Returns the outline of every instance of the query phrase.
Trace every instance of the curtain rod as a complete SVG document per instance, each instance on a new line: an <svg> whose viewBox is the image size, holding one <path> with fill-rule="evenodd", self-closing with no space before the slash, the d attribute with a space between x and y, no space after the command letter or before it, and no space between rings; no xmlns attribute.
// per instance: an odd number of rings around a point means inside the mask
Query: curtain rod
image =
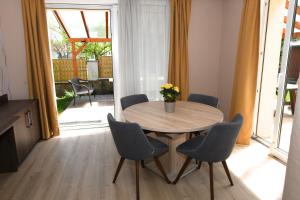
<svg viewBox="0 0 300 200"><path fill-rule="evenodd" d="M72 3L45 3L46 9L106 9L104 8L109 9L115 6L119 6L118 5L117 3L113 4L90 4Z"/></svg>

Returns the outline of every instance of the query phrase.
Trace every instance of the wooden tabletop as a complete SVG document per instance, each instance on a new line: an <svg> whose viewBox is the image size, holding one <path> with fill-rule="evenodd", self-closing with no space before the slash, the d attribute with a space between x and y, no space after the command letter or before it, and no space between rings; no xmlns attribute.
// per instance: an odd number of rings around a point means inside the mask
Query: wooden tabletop
<svg viewBox="0 0 300 200"><path fill-rule="evenodd" d="M223 121L223 113L219 110L213 107L203 104L191 102L181 101L177 101L175 111L174 113L169 113L165 112L164 107L164 102L160 101L152 101L133 105L129 107L123 111L123 115L126 121L138 123L142 128L148 130L156 132L169 133L184 133L198 131L207 129L214 124Z"/></svg>

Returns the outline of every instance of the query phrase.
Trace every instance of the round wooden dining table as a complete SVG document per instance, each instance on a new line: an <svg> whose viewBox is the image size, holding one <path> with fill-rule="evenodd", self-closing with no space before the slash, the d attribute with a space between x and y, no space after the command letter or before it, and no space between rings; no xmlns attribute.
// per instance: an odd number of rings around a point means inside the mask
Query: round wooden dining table
<svg viewBox="0 0 300 200"><path fill-rule="evenodd" d="M205 130L217 123L223 121L224 114L218 109L204 104L185 101L177 101L176 103L175 112L171 113L165 112L164 106L164 102L160 101L151 101L149 102L141 103L130 106L123 111L123 117L128 122L138 123L144 130L154 131L150 135L169 145L169 153L163 156L161 160L169 176L175 176L184 160L183 156L176 152L176 147L188 139L187 133Z"/></svg>

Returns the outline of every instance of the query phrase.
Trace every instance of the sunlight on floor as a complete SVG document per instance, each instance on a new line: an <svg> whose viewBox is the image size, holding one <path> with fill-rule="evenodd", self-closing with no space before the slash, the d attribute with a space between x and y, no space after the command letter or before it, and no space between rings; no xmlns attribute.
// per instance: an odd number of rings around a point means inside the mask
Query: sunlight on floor
<svg viewBox="0 0 300 200"><path fill-rule="evenodd" d="M247 188L257 195L261 199L281 199L283 188L284 183L286 166L280 162L273 158L268 155L270 150L256 141L252 141L252 143L249 147L243 146L236 146L233 154L229 159L228 164L233 174L240 178Z"/></svg>
<svg viewBox="0 0 300 200"><path fill-rule="evenodd" d="M87 96L84 96L77 100L74 106L72 101L69 106L63 113L59 115L59 122L61 130L74 130L85 129L100 128L108 124L106 118L108 113L114 114L114 102L113 95L97 95L96 98L92 98L92 105L90 105L89 101Z"/></svg>

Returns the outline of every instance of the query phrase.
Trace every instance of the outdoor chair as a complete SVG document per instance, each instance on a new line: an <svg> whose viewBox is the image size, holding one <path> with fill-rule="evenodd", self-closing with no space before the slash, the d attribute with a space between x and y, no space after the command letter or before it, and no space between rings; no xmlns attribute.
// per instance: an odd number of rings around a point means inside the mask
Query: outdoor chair
<svg viewBox="0 0 300 200"><path fill-rule="evenodd" d="M168 184L171 183L166 174L160 162L158 157L159 157L168 152L169 149L167 145L153 138L146 136L141 128L138 124L134 123L128 123L120 122L116 121L110 113L107 116L107 117L111 131L117 150L121 157L112 183L115 183L121 168L125 159L131 160L135 160L136 184L136 199L139 199L139 161L152 158L154 159L156 165L162 174L165 180Z"/></svg>
<svg viewBox="0 0 300 200"><path fill-rule="evenodd" d="M74 106L76 103L76 97L79 96L79 98L84 95L88 95L89 97L89 101L91 106L92 104L91 99L91 95L94 94L94 99L95 97L94 89L90 86L92 85L87 86L81 83L87 82L90 83L86 80L85 80L77 78L74 78L68 81L72 86L72 87L74 94Z"/></svg>
<svg viewBox="0 0 300 200"><path fill-rule="evenodd" d="M230 155L233 149L243 121L243 117L238 113L231 122L223 123L219 123L210 128L207 135L200 135L193 138L183 143L176 148L177 152L179 152L187 156L187 157L175 180L173 182L175 185L192 159L195 159L199 161L198 164L197 169L200 169L202 162L208 162L209 166L210 180L210 189L211 199L214 199L213 176L213 163L222 162L224 168L227 176L230 182L230 185L233 186L233 182L230 175L227 165L226 160Z"/></svg>

